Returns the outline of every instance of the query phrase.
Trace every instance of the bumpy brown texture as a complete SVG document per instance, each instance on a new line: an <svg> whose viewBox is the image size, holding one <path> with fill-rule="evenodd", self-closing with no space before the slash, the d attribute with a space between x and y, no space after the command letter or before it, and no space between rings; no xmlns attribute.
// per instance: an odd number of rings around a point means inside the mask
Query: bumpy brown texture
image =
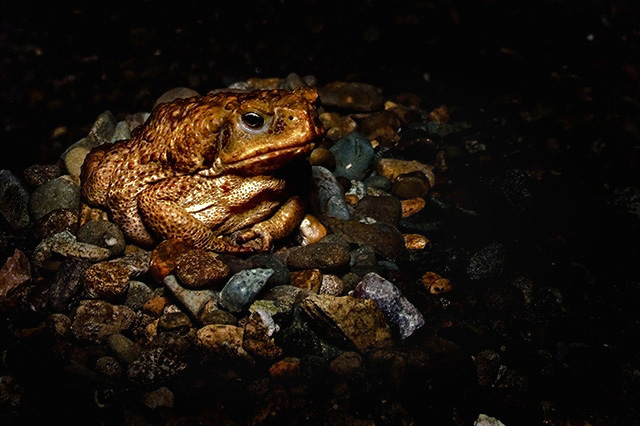
<svg viewBox="0 0 640 426"><path fill-rule="evenodd" d="M290 177L278 172L283 166L309 152L317 138L325 133L314 106L318 94L314 89L303 88L292 92L277 90L242 93L223 92L177 100L157 106L146 123L134 131L130 139L100 146L92 150L85 161L81 172L82 194L87 203L106 208L128 238L139 245L150 246L160 237L183 239L208 250L231 252L246 252L269 249L272 241L287 235L299 224L304 214L304 206L298 195L288 198ZM255 115L247 117L246 113L255 113L264 121L264 125L255 127ZM222 238L233 234L233 238Z"/></svg>

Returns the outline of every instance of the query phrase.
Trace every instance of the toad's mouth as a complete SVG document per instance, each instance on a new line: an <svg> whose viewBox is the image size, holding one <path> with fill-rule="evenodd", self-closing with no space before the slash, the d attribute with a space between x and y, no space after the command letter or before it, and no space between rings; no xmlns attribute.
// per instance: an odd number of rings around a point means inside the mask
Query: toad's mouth
<svg viewBox="0 0 640 426"><path fill-rule="evenodd" d="M257 173L275 170L281 167L288 162L311 151L315 145L315 140L302 145L268 151L248 158L233 162L225 163L219 157L210 168L197 172L202 176L215 176L224 172L239 171L252 174Z"/></svg>

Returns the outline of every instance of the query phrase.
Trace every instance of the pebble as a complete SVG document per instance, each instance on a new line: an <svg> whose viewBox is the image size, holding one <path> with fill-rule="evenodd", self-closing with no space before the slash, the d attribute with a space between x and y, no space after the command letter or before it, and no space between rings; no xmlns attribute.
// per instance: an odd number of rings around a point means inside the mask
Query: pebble
<svg viewBox="0 0 640 426"><path fill-rule="evenodd" d="M48 213L36 221L34 225L33 232L37 240L42 240L50 237L58 233L66 231L74 235L77 233L78 225L78 211L69 209L57 209Z"/></svg>
<svg viewBox="0 0 640 426"><path fill-rule="evenodd" d="M474 426L506 426L501 421L493 417L488 416L485 414L479 414L477 419L474 422Z"/></svg>
<svg viewBox="0 0 640 426"><path fill-rule="evenodd" d="M330 227L333 232L344 239L348 242L363 245L369 245L373 247L375 251L389 259L394 259L405 249L403 236L396 228L388 225L382 224L367 225L356 221L341 220L329 217L328 222Z"/></svg>
<svg viewBox="0 0 640 426"><path fill-rule="evenodd" d="M83 278L85 290L90 297L109 300L122 296L127 292L130 278L134 276L138 276L148 271L149 265L149 255L145 252L140 254L135 254L129 255L106 262L100 262L89 267L85 272Z"/></svg>
<svg viewBox="0 0 640 426"><path fill-rule="evenodd" d="M92 261L99 261L106 260L111 254L109 250L96 246L84 243L77 242L75 236L68 231L64 231L56 234L46 239L41 241L35 249L33 257L34 263L38 266L42 266L47 259L54 253L67 257L74 257Z"/></svg>
<svg viewBox="0 0 640 426"><path fill-rule="evenodd" d="M202 325L221 324L237 325L237 321L236 317L229 312L225 310L218 308L217 303L210 301L203 307L198 316L198 320Z"/></svg>
<svg viewBox="0 0 640 426"><path fill-rule="evenodd" d="M421 282L425 289L431 294L436 295L445 293L450 291L453 289L452 285L448 279L442 277L434 272L427 272L422 275Z"/></svg>
<svg viewBox="0 0 640 426"><path fill-rule="evenodd" d="M413 198L401 200L401 217L406 218L411 216L421 211L426 205L426 201L422 198Z"/></svg>
<svg viewBox="0 0 640 426"><path fill-rule="evenodd" d="M392 185L390 180L384 176L378 175L374 175L364 179L363 183L366 189L375 189L383 191L387 193L391 192Z"/></svg>
<svg viewBox="0 0 640 426"><path fill-rule="evenodd" d="M70 257L64 261L58 269L49 289L48 296L50 308L56 311L66 311L72 302L74 297L78 292L82 286L82 278L86 270L92 264L86 260Z"/></svg>
<svg viewBox="0 0 640 426"><path fill-rule="evenodd" d="M117 123L114 133L111 138L110 142L114 142L131 138L131 130L128 123L125 121L121 121Z"/></svg>
<svg viewBox="0 0 640 426"><path fill-rule="evenodd" d="M331 112L325 112L318 116L327 130L326 137L331 140L337 140L356 130L358 126L356 122L349 116L343 116L339 114Z"/></svg>
<svg viewBox="0 0 640 426"><path fill-rule="evenodd" d="M122 368L116 359L112 357L108 356L104 356L96 359L95 371L100 374L109 378L114 379L119 378L122 374Z"/></svg>
<svg viewBox="0 0 640 426"><path fill-rule="evenodd" d="M282 84L283 89L288 90L294 90L301 87L307 87L307 83L296 73L289 73L285 78Z"/></svg>
<svg viewBox="0 0 640 426"><path fill-rule="evenodd" d="M433 172L433 166L429 165L426 165L414 160L411 161L407 160L383 158L378 160L375 167L377 173L388 178L392 182L400 175L416 172L421 172L426 176L431 187L435 186L435 176Z"/></svg>
<svg viewBox="0 0 640 426"><path fill-rule="evenodd" d="M261 268L266 269L271 269L274 271L270 278L267 280L266 287L271 287L281 285L288 285L290 280L289 273L285 262L276 255L269 253L259 253L250 256L247 260L251 266L249 269Z"/></svg>
<svg viewBox="0 0 640 426"><path fill-rule="evenodd" d="M377 274L372 272L364 276L362 280L356 287L351 294L353 297L373 300L380 308L388 320L399 333L402 339L406 338L412 334L419 328L425 324L424 316L405 298L397 287Z"/></svg>
<svg viewBox="0 0 640 426"><path fill-rule="evenodd" d="M323 215L329 217L333 217L346 220L350 218L350 212L344 199L342 189L333 174L325 168L320 166L312 166L312 180L314 187L313 195L316 209Z"/></svg>
<svg viewBox="0 0 640 426"><path fill-rule="evenodd" d="M76 237L79 242L86 243L105 248L111 252L111 257L117 257L124 253L126 245L125 238L123 233L118 226L111 222L102 220L89 220L80 227L77 232Z"/></svg>
<svg viewBox="0 0 640 426"><path fill-rule="evenodd" d="M88 154L95 145L93 143L89 138L84 138L72 145L61 155L68 175L74 180L72 181L79 183L80 179L81 169Z"/></svg>
<svg viewBox="0 0 640 426"><path fill-rule="evenodd" d="M170 331L177 332L181 334L185 333L189 330L192 325L190 319L185 313L181 312L173 312L171 313L167 313L163 315L159 318L158 326L158 330Z"/></svg>
<svg viewBox="0 0 640 426"><path fill-rule="evenodd" d="M377 140L382 146L389 147L393 146L400 138L398 131L403 124L400 118L391 109L368 115L361 120L360 125L360 131L370 140Z"/></svg>
<svg viewBox="0 0 640 426"><path fill-rule="evenodd" d="M287 264L290 268L297 269L308 269L337 270L342 268L349 264L350 256L348 248L341 244L319 243L308 245L292 249L287 259Z"/></svg>
<svg viewBox="0 0 640 426"><path fill-rule="evenodd" d="M430 242L425 236L418 234L403 234L404 241L405 243L405 247L409 250L422 250L430 246Z"/></svg>
<svg viewBox="0 0 640 426"><path fill-rule="evenodd" d="M178 299L194 318L197 318L200 312L207 302L217 300L217 292L210 290L193 290L187 289L181 286L174 275L167 275L163 281L164 286Z"/></svg>
<svg viewBox="0 0 640 426"><path fill-rule="evenodd" d="M261 78L255 77L249 79L245 81L241 81L234 83L229 86L229 89L237 89L249 91L258 90L268 90L279 89L283 87L284 80L280 78Z"/></svg>
<svg viewBox="0 0 640 426"><path fill-rule="evenodd" d="M339 296L343 294L344 290L344 284L340 278L335 275L327 274L323 274L322 278L322 282L320 287L318 293L333 296Z"/></svg>
<svg viewBox="0 0 640 426"><path fill-rule="evenodd" d="M374 155L374 151L368 139L362 134L357 132L353 132L348 135L338 140L330 149L334 156L336 165L334 173L335 177L344 177L350 180L355 180L359 181L365 178L372 162Z"/></svg>
<svg viewBox="0 0 640 426"><path fill-rule="evenodd" d="M425 196L429 190L430 186L426 176L421 171L408 174L403 174L397 177L392 183L392 194L396 197L403 200L406 199L421 198Z"/></svg>
<svg viewBox="0 0 640 426"><path fill-rule="evenodd" d="M363 373L364 369L364 365L362 357L357 352L347 351L339 355L330 362L329 366L332 371L340 377L351 378L355 377Z"/></svg>
<svg viewBox="0 0 640 426"><path fill-rule="evenodd" d="M129 281L127 292L124 304L134 310L141 310L144 306L153 296L153 290L146 284L142 282L138 281Z"/></svg>
<svg viewBox="0 0 640 426"><path fill-rule="evenodd" d="M493 243L481 249L472 255L467 266L467 273L472 280L479 280L498 277L503 273L506 263L506 255L507 255L505 247L499 243Z"/></svg>
<svg viewBox="0 0 640 426"><path fill-rule="evenodd" d="M170 239L162 242L152 251L151 256L150 270L152 275L157 282L163 282L164 278L174 271L178 260L181 255L195 248L191 244L179 239Z"/></svg>
<svg viewBox="0 0 640 426"><path fill-rule="evenodd" d="M168 298L161 296L157 296L150 299L144 304L142 308L144 312L149 314L155 317L159 317L163 312L165 307L169 302Z"/></svg>
<svg viewBox="0 0 640 426"><path fill-rule="evenodd" d="M184 87L175 87L165 92L158 98L154 104L154 108L158 105L162 103L166 103L171 102L177 99L182 99L197 96L200 94L198 92L190 88Z"/></svg>
<svg viewBox="0 0 640 426"><path fill-rule="evenodd" d="M299 368L300 362L299 358L287 357L273 364L269 369L269 373L272 378L286 381L290 381L298 378L300 374Z"/></svg>
<svg viewBox="0 0 640 426"><path fill-rule="evenodd" d="M29 223L28 205L29 203L29 194L15 175L8 170L0 170L0 215L13 231L26 227Z"/></svg>
<svg viewBox="0 0 640 426"><path fill-rule="evenodd" d="M317 242L327 235L327 229L314 215L306 214L299 226L299 231L302 238L301 244L304 245L312 244Z"/></svg>
<svg viewBox="0 0 640 426"><path fill-rule="evenodd" d="M0 305L5 304L9 304L10 300L8 298L12 292L24 284L31 280L31 269L29 261L26 255L18 249L15 249L13 255L7 259L4 264L0 269Z"/></svg>
<svg viewBox="0 0 640 426"><path fill-rule="evenodd" d="M320 102L323 106L332 107L355 111L369 112L382 109L384 105L384 99L379 89L371 85L363 83L332 82L319 89Z"/></svg>
<svg viewBox="0 0 640 426"><path fill-rule="evenodd" d="M142 401L144 405L153 410L160 407L172 408L174 404L174 395L169 388L165 387L161 387L151 392L145 393L142 397Z"/></svg>
<svg viewBox="0 0 640 426"><path fill-rule="evenodd" d="M98 116L96 120L93 124L87 137L93 141L94 141L94 146L110 141L116 128L117 122L115 118L111 112L107 110Z"/></svg>
<svg viewBox="0 0 640 426"><path fill-rule="evenodd" d="M309 156L309 163L313 166L320 166L325 168L329 170L333 170L336 165L336 160L333 153L329 149L318 147L313 150Z"/></svg>
<svg viewBox="0 0 640 426"><path fill-rule="evenodd" d="M186 287L195 289L210 288L222 283L230 274L230 270L228 266L217 258L216 254L200 249L194 249L181 254L177 260L175 269L176 275L182 284Z"/></svg>
<svg viewBox="0 0 640 426"><path fill-rule="evenodd" d="M80 187L68 176L61 176L46 183L35 189L30 198L29 203L29 210L34 220L38 220L45 215L50 212L57 209L65 209L78 210L80 206Z"/></svg>
<svg viewBox="0 0 640 426"><path fill-rule="evenodd" d="M142 350L140 345L121 334L117 333L109 336L107 340L107 343L110 349L118 360L124 364L129 365L138 359Z"/></svg>
<svg viewBox="0 0 640 426"><path fill-rule="evenodd" d="M71 327L71 319L66 315L58 313L54 313L49 316L47 320L50 328L56 335L61 337L66 336L69 331Z"/></svg>
<svg viewBox="0 0 640 426"><path fill-rule="evenodd" d="M142 351L138 359L131 364L127 370L127 377L134 382L144 386L151 385L157 383L164 383L187 368L187 364L177 355L171 351L162 347L152 347Z"/></svg>
<svg viewBox="0 0 640 426"><path fill-rule="evenodd" d="M478 379L478 383L480 386L487 387L493 386L499 374L501 362L499 354L497 352L487 349L489 350L483 350L474 357L474 362L476 369Z"/></svg>
<svg viewBox="0 0 640 426"><path fill-rule="evenodd" d="M56 164L47 164L45 165L33 165L26 168L23 173L24 180L30 187L38 187L60 176L62 172L61 168Z"/></svg>
<svg viewBox="0 0 640 426"><path fill-rule="evenodd" d="M300 288L307 290L313 293L318 293L319 290L322 283L322 273L317 269L306 269L308 270L296 271L290 273L291 285Z"/></svg>
<svg viewBox="0 0 640 426"><path fill-rule="evenodd" d="M249 305L266 284L268 279L274 274L273 269L252 269L239 272L233 275L220 293L218 301L221 307L232 312L241 312Z"/></svg>
<svg viewBox="0 0 640 426"><path fill-rule="evenodd" d="M263 297L264 300L274 302L281 312L289 312L301 301L312 293L306 290L289 285L285 286L278 286L270 289Z"/></svg>
<svg viewBox="0 0 640 426"><path fill-rule="evenodd" d="M83 300L78 307L72 324L71 329L76 338L99 343L105 340L111 335L122 332L130 327L135 317L135 313L129 308L125 306L116 305L112 305L107 302L99 300Z"/></svg>
<svg viewBox="0 0 640 426"><path fill-rule="evenodd" d="M392 343L391 331L386 322L383 314L374 301L367 299L358 299L347 296L339 297L312 294L300 303L306 314L322 329L325 330L333 337L341 341L347 341L360 351L365 351L379 347L383 347Z"/></svg>
<svg viewBox="0 0 640 426"><path fill-rule="evenodd" d="M244 327L243 344L243 348L252 355L265 359L276 359L280 358L284 355L284 351L276 344L273 338L273 334L279 330L272 317L266 311L258 310L250 315Z"/></svg>
<svg viewBox="0 0 640 426"><path fill-rule="evenodd" d="M223 356L229 356L233 358L245 358L249 356L242 346L243 341L244 329L241 327L230 325L213 324L203 327L197 331L197 341L200 346L212 353Z"/></svg>
<svg viewBox="0 0 640 426"><path fill-rule="evenodd" d="M354 210L353 217L354 220L361 221L366 218L370 218L380 223L384 223L393 226L397 226L401 216L401 203L397 198L390 196L379 196L377 197L366 195L358 202Z"/></svg>

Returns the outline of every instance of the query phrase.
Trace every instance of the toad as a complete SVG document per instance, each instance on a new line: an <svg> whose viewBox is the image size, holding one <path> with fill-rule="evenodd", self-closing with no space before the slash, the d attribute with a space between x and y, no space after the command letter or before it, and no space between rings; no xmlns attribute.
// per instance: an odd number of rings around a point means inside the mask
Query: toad
<svg viewBox="0 0 640 426"><path fill-rule="evenodd" d="M290 188L302 179L289 165L307 154L324 131L314 106L318 94L315 89L301 88L293 91L276 90L245 93L224 92L176 100L156 106L145 124L135 129L129 139L99 146L91 151L84 162L81 173L82 196L89 205L104 207L130 240L141 246L150 246L159 239L179 238L191 242L197 247L219 252L239 253L269 250L273 241L289 234L298 226L304 215L304 200Z"/></svg>

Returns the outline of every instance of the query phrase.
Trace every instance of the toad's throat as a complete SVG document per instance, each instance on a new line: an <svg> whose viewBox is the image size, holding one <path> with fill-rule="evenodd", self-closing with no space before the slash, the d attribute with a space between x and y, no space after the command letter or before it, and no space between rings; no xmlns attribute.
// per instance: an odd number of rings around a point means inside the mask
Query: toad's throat
<svg viewBox="0 0 640 426"><path fill-rule="evenodd" d="M216 176L223 172L238 171L252 174L272 170L281 167L283 164L309 152L313 149L315 142L309 142L302 145L275 150L270 151L245 159L233 162L225 163L219 157L216 161L210 168L198 172L199 175L209 177Z"/></svg>

